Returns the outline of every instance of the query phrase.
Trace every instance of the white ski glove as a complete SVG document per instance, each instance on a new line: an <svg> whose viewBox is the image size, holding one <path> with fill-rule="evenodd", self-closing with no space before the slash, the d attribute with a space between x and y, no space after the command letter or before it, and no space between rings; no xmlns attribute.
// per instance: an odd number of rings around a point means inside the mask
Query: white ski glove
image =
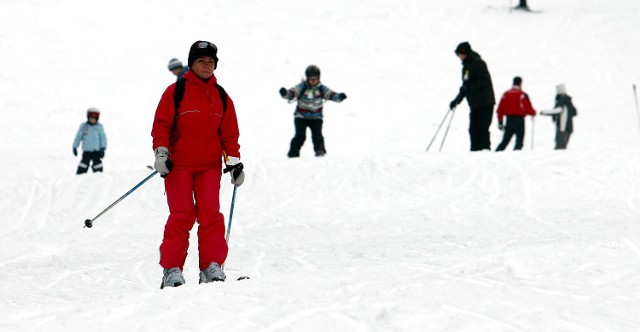
<svg viewBox="0 0 640 332"><path fill-rule="evenodd" d="M234 186L239 187L243 183L245 176L243 169L243 165L238 157L227 157L226 163L226 168L224 169L224 173L230 172L231 178L231 182Z"/></svg>
<svg viewBox="0 0 640 332"><path fill-rule="evenodd" d="M166 147L159 147L154 151L156 159L154 165L155 170L163 176L169 173L173 167L172 161L168 158L169 152Z"/></svg>

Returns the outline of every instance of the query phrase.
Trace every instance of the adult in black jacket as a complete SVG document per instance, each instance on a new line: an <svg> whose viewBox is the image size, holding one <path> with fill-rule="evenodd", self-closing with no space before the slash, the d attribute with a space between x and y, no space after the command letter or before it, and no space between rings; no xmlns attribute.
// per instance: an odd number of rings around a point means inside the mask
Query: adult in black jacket
<svg viewBox="0 0 640 332"><path fill-rule="evenodd" d="M450 108L453 109L466 97L470 108L470 120L469 131L471 146L471 151L491 150L490 135L489 128L492 121L495 98L491 78L486 64L478 53L472 50L469 42L463 42L456 47L455 52L462 62L462 79L463 83L456 98L450 104Z"/></svg>

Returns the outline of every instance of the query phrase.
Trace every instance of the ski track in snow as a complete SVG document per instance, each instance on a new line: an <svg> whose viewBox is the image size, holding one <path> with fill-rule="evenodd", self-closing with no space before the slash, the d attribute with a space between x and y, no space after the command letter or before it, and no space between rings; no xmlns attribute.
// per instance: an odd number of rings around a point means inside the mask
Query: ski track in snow
<svg viewBox="0 0 640 332"><path fill-rule="evenodd" d="M555 202L554 192L565 192L567 171L554 171L542 185L535 181L535 172L546 172L550 165L589 157L568 151L569 156L524 154L520 156L481 154L471 157L451 155L444 159L429 154L406 163L378 157L342 161L343 168L336 168L332 158L290 161L288 172L269 173L280 161L259 162L249 176L257 181L239 189L228 267L229 283L204 289L197 282L195 247L190 248L185 287L158 293L159 277L156 252L166 211L146 208L165 204L160 180L149 184L89 229L83 229L81 212L99 210L128 189L113 185L113 177L126 176L119 186L133 184L145 174L97 174L92 180L102 183L105 193L87 193L85 178L71 186L71 177L60 181L40 180L24 189L25 198L46 203L43 210L36 204L26 204L24 215L64 215L44 222L23 221L13 231L41 240L36 246L29 240L5 253L0 263L21 296L11 292L5 300L8 327L19 326L25 315L13 310L37 296L40 309L50 314L28 316L39 319L33 330L49 325L61 326L56 317L75 315L67 324L82 328L81 319L100 314L105 322L125 322L130 327L150 326L133 318L155 311L168 313L155 320L161 325L179 317L171 312L171 305L154 304L154 309L143 308L169 295L193 310L207 303L198 293L207 292L225 296L235 306L249 302L250 312L241 314L230 308L215 308L208 316L243 318L242 328L272 331L305 329L320 325L327 316L343 328L365 331L372 328L415 329L433 319L443 322L458 317L456 322L438 326L456 329L473 326L501 330L527 330L522 323L537 316L554 317L549 308L540 305L561 298L570 306L564 308L569 329L588 330L592 328L579 323L580 312L569 308L586 308L606 293L613 300L632 303L638 298L624 290L637 279L638 248L628 236L599 224L602 214L620 220L618 209L635 206L638 197L628 200L624 182L638 183L631 177L616 178L593 163L580 169L582 188L593 188L594 195L576 199L575 206L607 203L606 210L583 210L564 221L563 205ZM310 166L318 171L299 188L291 186L286 177L304 177ZM631 168L633 164L621 154L610 156L617 169ZM640 326L638 320L626 317L615 324L623 329ZM385 190L372 189L365 184L374 181L387 184ZM604 178L617 184L599 193ZM60 208L73 205L77 201L83 207L72 212ZM81 197L99 197L99 202L88 204ZM237 282L232 280L247 273L253 279ZM557 328L559 323L554 319L541 327ZM501 168L491 168L495 158L501 159ZM268 214L250 207L269 207ZM223 195L230 193L230 186L223 184ZM200 326L202 332L220 324ZM277 317L266 313L280 307ZM222 326L233 326L230 319L222 321ZM625 268L617 264L625 261L633 264ZM344 176L344 169L356 170ZM107 303L106 314L99 311ZM422 311L433 313L413 316Z"/></svg>

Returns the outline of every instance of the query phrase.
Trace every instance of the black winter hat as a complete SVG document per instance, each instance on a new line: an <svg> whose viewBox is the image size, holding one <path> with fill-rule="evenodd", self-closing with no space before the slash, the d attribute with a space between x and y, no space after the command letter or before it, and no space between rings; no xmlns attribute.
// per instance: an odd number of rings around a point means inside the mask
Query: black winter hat
<svg viewBox="0 0 640 332"><path fill-rule="evenodd" d="M456 47L455 51L454 51L456 55L462 54L466 55L470 53L472 51L471 46L468 42L462 42Z"/></svg>
<svg viewBox="0 0 640 332"><path fill-rule="evenodd" d="M518 76L517 76L515 77L514 77L513 81L513 85L516 86L520 86L522 83L522 78Z"/></svg>
<svg viewBox="0 0 640 332"><path fill-rule="evenodd" d="M214 69L217 68L218 59L217 54L217 49L216 45L207 41L199 41L194 42L190 48L188 59L188 65L190 69L196 59L207 56L214 58L215 62Z"/></svg>

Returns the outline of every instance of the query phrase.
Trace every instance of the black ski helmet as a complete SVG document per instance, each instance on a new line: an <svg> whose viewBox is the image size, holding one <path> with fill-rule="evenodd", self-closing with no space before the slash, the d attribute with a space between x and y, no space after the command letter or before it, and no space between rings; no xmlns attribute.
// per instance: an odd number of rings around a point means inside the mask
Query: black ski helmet
<svg viewBox="0 0 640 332"><path fill-rule="evenodd" d="M312 77L320 77L320 70L318 66L314 65L310 65L306 68L305 73L305 74L307 78Z"/></svg>

